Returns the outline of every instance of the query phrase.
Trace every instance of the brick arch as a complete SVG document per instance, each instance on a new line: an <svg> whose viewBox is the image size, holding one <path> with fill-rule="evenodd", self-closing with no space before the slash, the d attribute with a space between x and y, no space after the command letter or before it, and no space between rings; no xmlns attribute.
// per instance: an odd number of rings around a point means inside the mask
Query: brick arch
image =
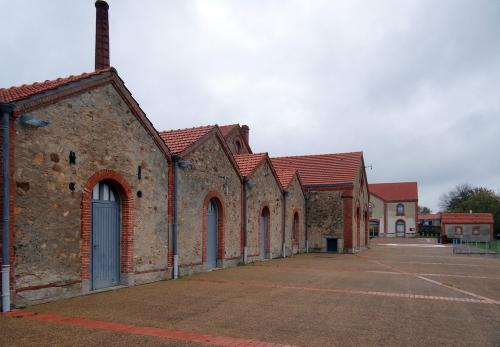
<svg viewBox="0 0 500 347"><path fill-rule="evenodd" d="M120 273L133 273L133 232L134 210L134 202L132 190L127 182L122 175L112 170L100 170L89 178L83 189L82 201L81 252L81 265L82 279L90 279L90 248L92 224L91 208L92 200L92 189L98 183L104 180L111 181L118 192L120 196L120 212L121 216L120 243Z"/></svg>
<svg viewBox="0 0 500 347"><path fill-rule="evenodd" d="M209 202L213 199L215 199L217 206L217 260L223 260L225 256L224 233L225 216L224 203L224 198L219 192L215 191L210 191L206 196L203 203L203 210L202 233L202 263L206 263L206 251L207 229L207 210Z"/></svg>

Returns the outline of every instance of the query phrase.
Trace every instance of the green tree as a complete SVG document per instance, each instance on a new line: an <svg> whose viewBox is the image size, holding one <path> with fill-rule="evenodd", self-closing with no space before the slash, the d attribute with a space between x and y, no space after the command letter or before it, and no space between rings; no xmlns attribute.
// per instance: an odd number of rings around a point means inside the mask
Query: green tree
<svg viewBox="0 0 500 347"><path fill-rule="evenodd" d="M431 209L429 207L423 206L418 206L418 214L428 214L432 213Z"/></svg>
<svg viewBox="0 0 500 347"><path fill-rule="evenodd" d="M488 212L493 214L494 222L494 228L495 234L500 234L500 195L489 189L482 187L473 187L467 184L462 184L456 186L453 190L442 195L440 199L440 207L447 212L463 212L467 213L471 211L475 213L484 213Z"/></svg>

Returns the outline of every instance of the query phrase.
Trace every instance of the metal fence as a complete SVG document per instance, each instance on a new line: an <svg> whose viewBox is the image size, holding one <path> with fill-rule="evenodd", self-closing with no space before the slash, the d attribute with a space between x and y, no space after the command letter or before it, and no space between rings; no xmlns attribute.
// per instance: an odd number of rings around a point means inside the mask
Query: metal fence
<svg viewBox="0 0 500 347"><path fill-rule="evenodd" d="M500 242L498 241L486 242L465 240L463 239L453 239L453 254L476 254L493 255L500 256Z"/></svg>

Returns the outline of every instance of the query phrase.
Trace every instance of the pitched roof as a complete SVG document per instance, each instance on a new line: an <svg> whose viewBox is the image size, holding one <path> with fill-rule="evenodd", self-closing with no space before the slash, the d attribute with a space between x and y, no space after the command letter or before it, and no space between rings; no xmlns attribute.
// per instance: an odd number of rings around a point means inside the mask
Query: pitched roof
<svg viewBox="0 0 500 347"><path fill-rule="evenodd" d="M250 176L260 164L266 157L268 153L258 153L254 154L239 154L233 155L238 165L240 172L241 176L246 177Z"/></svg>
<svg viewBox="0 0 500 347"><path fill-rule="evenodd" d="M78 75L72 75L64 78L60 78L53 80L47 80L43 82L38 82L31 84L11 87L9 88L0 88L0 102L13 102L22 100L30 97L39 94L61 87L65 85L98 75L104 72L110 71L114 68L108 68Z"/></svg>
<svg viewBox="0 0 500 347"><path fill-rule="evenodd" d="M239 127L239 124L233 124L229 125L225 125L219 126L219 128L223 136L226 137L231 131L237 127Z"/></svg>
<svg viewBox="0 0 500 347"><path fill-rule="evenodd" d="M276 172L281 185L283 189L287 188L291 182L293 178L297 172L297 170L282 168L277 168L275 167Z"/></svg>
<svg viewBox="0 0 500 347"><path fill-rule="evenodd" d="M409 201L418 200L418 189L417 182L395 182L393 183L385 183L369 184L369 190L370 194L374 194L385 201Z"/></svg>
<svg viewBox="0 0 500 347"><path fill-rule="evenodd" d="M353 184L355 180L362 161L363 152L351 152L349 153L344 153L300 156L293 156L272 158L273 165L281 169L295 169L298 171L303 184L307 186Z"/></svg>
<svg viewBox="0 0 500 347"><path fill-rule="evenodd" d="M418 214L418 218L416 219L429 220L437 220L441 219L441 215L440 213L436 213L434 214Z"/></svg>
<svg viewBox="0 0 500 347"><path fill-rule="evenodd" d="M441 213L441 217L442 223L447 224L493 224L493 215L490 213Z"/></svg>
<svg viewBox="0 0 500 347"><path fill-rule="evenodd" d="M159 132L160 136L169 148L173 154L178 154L182 152L190 146L195 143L199 140L205 135L217 126L214 125L210 125L206 126L196 127L191 128L172 130Z"/></svg>

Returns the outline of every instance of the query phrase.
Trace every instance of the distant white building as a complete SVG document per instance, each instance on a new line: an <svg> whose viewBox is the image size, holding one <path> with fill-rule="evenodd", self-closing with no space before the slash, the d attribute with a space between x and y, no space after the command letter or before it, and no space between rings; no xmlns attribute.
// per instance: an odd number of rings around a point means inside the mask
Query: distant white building
<svg viewBox="0 0 500 347"><path fill-rule="evenodd" d="M418 187L417 182L399 182L395 183L385 183L369 184L370 201L369 205L370 229L370 235L373 237L377 236L394 237L415 237L418 232L417 216L418 212Z"/></svg>

